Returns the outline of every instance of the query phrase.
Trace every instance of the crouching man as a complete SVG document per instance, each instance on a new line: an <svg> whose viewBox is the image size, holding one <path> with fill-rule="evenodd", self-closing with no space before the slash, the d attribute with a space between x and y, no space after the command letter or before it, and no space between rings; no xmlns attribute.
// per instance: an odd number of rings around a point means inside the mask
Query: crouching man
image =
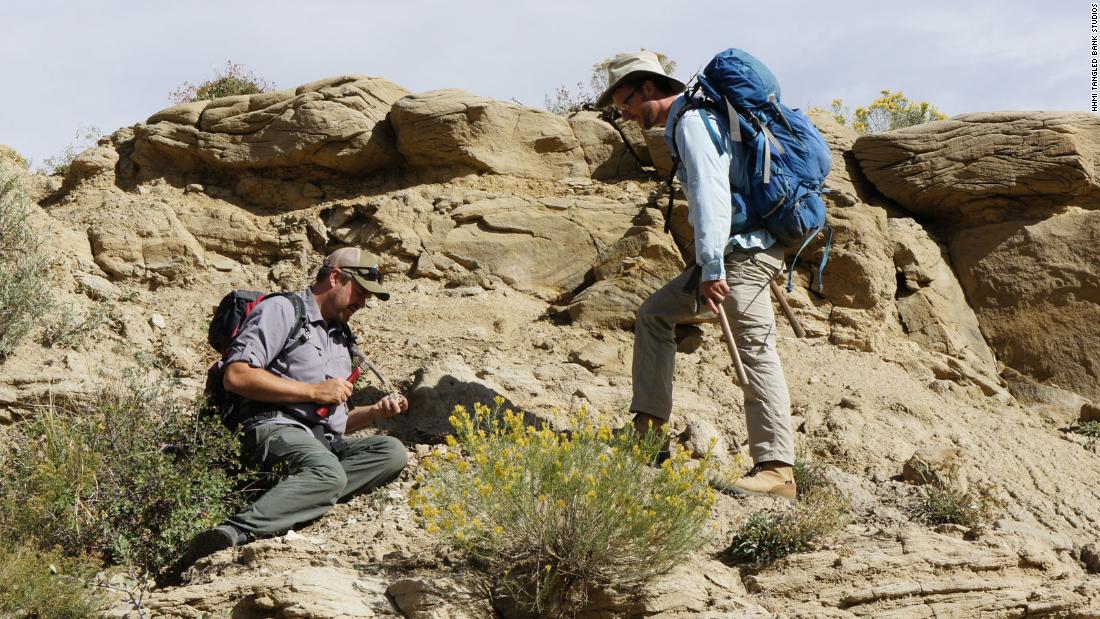
<svg viewBox="0 0 1100 619"><path fill-rule="evenodd" d="M278 534L322 516L339 501L395 480L407 463L407 451L397 439L388 436L344 437L378 420L406 412L408 404L404 397L392 394L372 405L348 409L346 403L353 390L347 379L353 368L349 319L373 296L385 301L389 298L376 257L357 248L343 248L326 257L311 287L298 294L305 321L297 321L296 301L284 296L273 296L256 305L231 346L225 362L224 388L242 398L242 441L244 453L267 470L284 463L288 475L245 510L198 534L192 541L185 559L186 565L219 550L246 543L256 537ZM295 324L302 324L299 335L291 337Z"/></svg>

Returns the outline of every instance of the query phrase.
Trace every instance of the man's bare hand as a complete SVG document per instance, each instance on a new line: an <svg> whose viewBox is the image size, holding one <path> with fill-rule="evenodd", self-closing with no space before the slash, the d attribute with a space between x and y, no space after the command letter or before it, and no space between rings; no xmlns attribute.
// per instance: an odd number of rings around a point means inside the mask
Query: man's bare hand
<svg viewBox="0 0 1100 619"><path fill-rule="evenodd" d="M313 394L312 401L319 404L339 404L347 401L351 394L353 387L351 383L344 379L329 379L319 384L313 385Z"/></svg>
<svg viewBox="0 0 1100 619"><path fill-rule="evenodd" d="M719 311L719 306L724 298L728 295L730 288L725 279L717 279L719 280L706 281L702 283L701 288L702 295L706 301L710 310L717 315Z"/></svg>
<svg viewBox="0 0 1100 619"><path fill-rule="evenodd" d="M397 393L388 395L373 405L374 411L373 418L378 419L389 418L407 411L408 407L408 400L403 396Z"/></svg>

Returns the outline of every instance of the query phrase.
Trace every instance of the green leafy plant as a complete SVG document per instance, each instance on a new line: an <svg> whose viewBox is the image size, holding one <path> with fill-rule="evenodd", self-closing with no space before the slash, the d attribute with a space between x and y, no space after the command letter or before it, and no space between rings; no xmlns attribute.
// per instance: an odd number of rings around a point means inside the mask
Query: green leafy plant
<svg viewBox="0 0 1100 619"><path fill-rule="evenodd" d="M544 97L544 104L547 110L560 115L567 116L578 111L592 108L597 97L608 87L607 70L613 58L608 58L598 63L594 64L587 85L582 81L577 82L575 92L564 85L559 86L551 93ZM676 62L663 53L656 52L660 63L667 74L672 75L676 66Z"/></svg>
<svg viewBox="0 0 1100 619"><path fill-rule="evenodd" d="M525 425L521 414L499 410L503 401L499 399L496 412L477 404L472 415L459 406L450 420L456 433L448 439L449 446L426 459L421 486L412 499L429 532L440 534L493 574L499 587L498 595L542 616L554 616L583 607L589 586L612 586L629 589L669 570L705 541L704 529L715 497L706 480L709 458L693 462L687 452L678 449L658 469L650 465L665 441L659 436L635 437L631 433L615 434L606 427L598 427L582 410L577 430L566 435Z"/></svg>
<svg viewBox="0 0 1100 619"><path fill-rule="evenodd" d="M952 484L935 482L921 487L917 498L909 508L911 516L917 520L931 525L948 524L956 524L971 528L985 527L992 523L1004 508L1004 503L994 496L990 487L979 484L973 484L965 491Z"/></svg>
<svg viewBox="0 0 1100 619"><path fill-rule="evenodd" d="M0 546L0 615L7 617L34 617L68 619L82 619L97 615L104 610L106 603L101 591L87 581L92 569L91 561L81 558L75 559L67 557L57 550L40 550L32 541L14 545L10 540L5 540Z"/></svg>
<svg viewBox="0 0 1100 619"><path fill-rule="evenodd" d="M102 132L94 126L79 126L72 140L60 154L46 157L43 162L43 168L49 175L66 175L72 162L80 153L94 145L102 136Z"/></svg>
<svg viewBox="0 0 1100 619"><path fill-rule="evenodd" d="M917 101L909 99L901 91L895 92L885 89L879 92L883 95L866 106L857 107L853 114L841 99L832 99L830 113L841 125L849 125L861 134L865 134L898 129L948 118L936 106L926 101Z"/></svg>
<svg viewBox="0 0 1100 619"><path fill-rule="evenodd" d="M204 100L210 100L229 96L255 94L272 91L276 88L273 83L258 77L253 73L239 64L227 61L224 69L215 69L213 78L196 84L186 82L176 90L170 93L169 97L175 103L179 104Z"/></svg>
<svg viewBox="0 0 1100 619"><path fill-rule="evenodd" d="M799 501L786 509L771 509L758 511L751 514L735 533L727 553L735 561L757 565L774 561L794 553L812 550L822 538L843 527L848 521L848 504L831 486L819 486L804 493L801 488Z"/></svg>
<svg viewBox="0 0 1100 619"><path fill-rule="evenodd" d="M44 406L37 414L18 425L0 446L0 465L8 472L0 482L0 534L6 539L38 539L44 548L58 546L68 553L100 556L111 563L134 567L162 577L179 557L194 533L221 520L240 503L234 491L238 484L237 441L215 419L199 418L196 405L173 395L171 382L140 379L130 371L123 379L90 395Z"/></svg>
<svg viewBox="0 0 1100 619"><path fill-rule="evenodd" d="M1090 420L1088 421L1080 421L1069 427L1068 431L1091 438L1100 438L1100 420Z"/></svg>
<svg viewBox="0 0 1100 619"><path fill-rule="evenodd" d="M50 263L41 235L32 228L28 220L33 206L22 191L13 175L9 178L0 171L0 317L0 362L9 356L35 326L39 317L51 307L52 295L48 277Z"/></svg>

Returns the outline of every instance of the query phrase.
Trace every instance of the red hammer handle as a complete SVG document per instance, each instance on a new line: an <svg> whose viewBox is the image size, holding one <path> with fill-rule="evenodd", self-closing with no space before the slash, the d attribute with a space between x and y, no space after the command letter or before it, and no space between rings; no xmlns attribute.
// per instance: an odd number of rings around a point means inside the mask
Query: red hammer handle
<svg viewBox="0 0 1100 619"><path fill-rule="evenodd" d="M363 372L360 368L357 367L348 378L348 382L354 384L361 376ZM330 407L326 406L327 407L322 407L317 410L318 417L324 418L328 416L330 412Z"/></svg>

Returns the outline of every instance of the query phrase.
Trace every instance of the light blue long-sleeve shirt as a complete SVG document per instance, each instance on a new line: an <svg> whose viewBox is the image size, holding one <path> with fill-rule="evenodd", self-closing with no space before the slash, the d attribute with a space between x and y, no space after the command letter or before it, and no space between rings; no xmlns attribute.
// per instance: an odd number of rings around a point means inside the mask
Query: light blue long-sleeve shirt
<svg viewBox="0 0 1100 619"><path fill-rule="evenodd" d="M731 189L736 185L735 172L745 156L743 142L733 142L727 129L727 120L704 108L689 109L676 121L679 112L688 102L686 95L677 98L670 108L665 134L666 143L680 156L680 165L676 172L687 198L689 206L689 218L694 230L697 263L702 269L702 282L725 278L724 255L733 249L764 250L776 243L774 238L764 227L731 234L745 225L747 215L745 206L739 195ZM700 114L707 114L723 145L723 153L718 151Z"/></svg>

